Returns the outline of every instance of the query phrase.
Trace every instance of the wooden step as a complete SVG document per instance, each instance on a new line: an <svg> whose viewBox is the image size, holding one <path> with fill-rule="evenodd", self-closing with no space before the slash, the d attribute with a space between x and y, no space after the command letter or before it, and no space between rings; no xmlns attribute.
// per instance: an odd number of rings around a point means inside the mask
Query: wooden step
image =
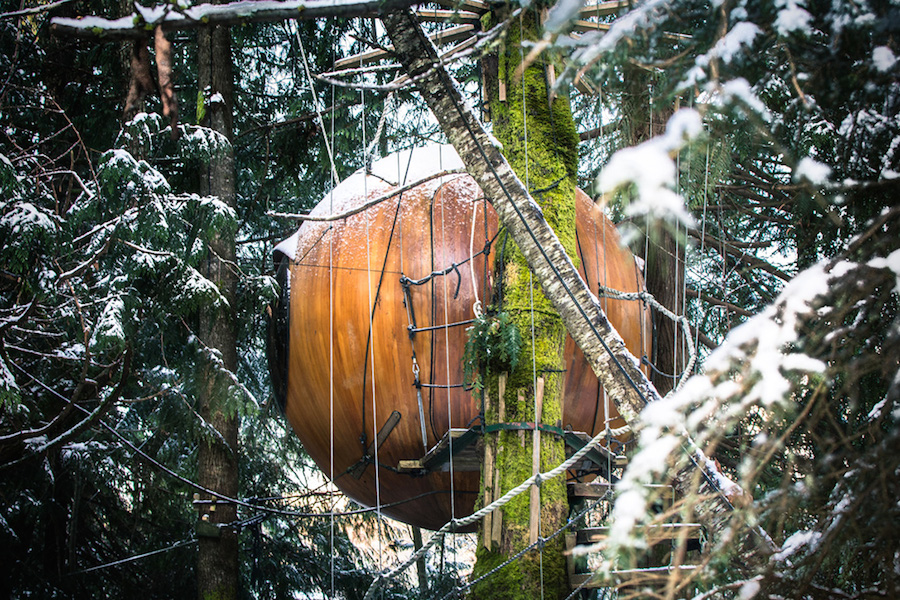
<svg viewBox="0 0 900 600"><path fill-rule="evenodd" d="M567 485L567 491L569 498L576 498L595 499L602 498L612 486L613 490L615 486L607 482L598 480L587 483L577 482L569 482ZM672 486L659 484L646 484L644 487L652 489L653 497L659 500L670 501L674 498L674 490Z"/></svg>
<svg viewBox="0 0 900 600"><path fill-rule="evenodd" d="M648 543L652 545L658 542L668 540L675 540L684 534L686 539L696 540L700 539L701 527L700 523L662 523L641 528L646 536ZM609 537L610 527L593 527L578 530L576 534L576 544L595 544L605 540Z"/></svg>
<svg viewBox="0 0 900 600"><path fill-rule="evenodd" d="M454 428L444 434L441 440L426 453L421 459L405 460L399 460L398 471L409 473L425 471L450 471L451 445L452 449L453 470L461 472L466 471L480 471L481 466L482 444L480 431L475 428L466 429Z"/></svg>
<svg viewBox="0 0 900 600"><path fill-rule="evenodd" d="M609 572L609 579L590 573L569 574L569 583L571 588L593 589L615 587L622 587L646 584L654 580L659 581L675 572L689 572L699 568L695 565L682 565L678 566L672 566L626 569Z"/></svg>

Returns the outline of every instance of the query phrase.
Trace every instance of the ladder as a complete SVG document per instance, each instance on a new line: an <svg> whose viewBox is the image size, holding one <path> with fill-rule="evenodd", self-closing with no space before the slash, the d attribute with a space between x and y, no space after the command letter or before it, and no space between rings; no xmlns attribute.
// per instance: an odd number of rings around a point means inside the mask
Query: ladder
<svg viewBox="0 0 900 600"><path fill-rule="evenodd" d="M647 588L663 588L672 576L686 576L698 567L685 561L681 564L672 564L677 544L684 544L684 557L693 561L702 549L703 531L700 523L684 523L667 521L647 526L644 530L648 547L646 554L638 560L639 567L611 571L605 577L586 568L585 560L579 560L576 556L576 548L586 549L602 543L609 537L610 529L608 525L583 527L567 534L565 539L568 575L570 587L574 590L615 589L621 593L635 592ZM591 499L595 500L605 497L616 484L602 481L586 483L568 483L570 503ZM674 491L671 486L655 485L659 498L670 505L674 499ZM600 551L588 552L587 558Z"/></svg>

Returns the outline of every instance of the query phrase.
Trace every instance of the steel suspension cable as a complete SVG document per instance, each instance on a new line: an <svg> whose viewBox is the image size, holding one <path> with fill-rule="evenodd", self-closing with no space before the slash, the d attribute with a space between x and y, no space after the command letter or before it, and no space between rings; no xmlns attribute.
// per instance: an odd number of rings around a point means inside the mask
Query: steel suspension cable
<svg viewBox="0 0 900 600"><path fill-rule="evenodd" d="M308 84L308 88L313 98L314 106L319 126L322 132L326 131L322 115L319 104L319 98L314 86L304 46L299 29L299 24L296 24L295 33L301 53L304 69ZM333 185L338 185L340 181L335 165L332 147L329 143L327 135L322 137L324 141L329 160Z"/></svg>

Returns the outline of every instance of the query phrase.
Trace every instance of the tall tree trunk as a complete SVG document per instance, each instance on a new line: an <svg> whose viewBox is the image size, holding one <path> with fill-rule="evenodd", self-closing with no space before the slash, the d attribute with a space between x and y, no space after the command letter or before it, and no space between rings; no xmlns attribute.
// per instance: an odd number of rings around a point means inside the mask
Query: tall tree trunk
<svg viewBox="0 0 900 600"><path fill-rule="evenodd" d="M209 351L220 353L222 363L218 364L213 360L204 361L200 374L200 415L217 433L204 432L199 448L198 479L202 486L231 497L238 496L238 419L233 402L228 406L230 381L220 370L236 371L236 333L234 312L237 276L235 270L235 240L232 231L219 231L211 242L203 274L218 287L228 304L216 310L208 309L201 314L199 338ZM199 86L208 98L219 95L222 101L207 102L207 125L232 140L233 78L230 33L227 27L202 28L198 34ZM198 564L198 590L201 600L238 598L238 533L231 527L203 527L201 531ZM215 196L230 206L235 206L234 156L230 147L226 152L211 159L201 184L203 193ZM213 504L215 511L203 510L204 516L213 526L235 522L236 506L229 504Z"/></svg>
<svg viewBox="0 0 900 600"><path fill-rule="evenodd" d="M552 69L539 59L518 73L529 48L522 43L542 39L539 8L531 8L510 27L504 44L484 62L486 86L494 130L515 173L525 182L569 256L575 256L575 207L579 140L567 98L559 96L551 99L549 80ZM532 276L526 258L516 244L509 244L495 270L503 278L494 305L510 314L511 321L518 329L524 342L515 368L508 376L503 400L499 398L498 372L489 374L485 406L486 424L502 422L542 422L558 425L562 417L562 372L565 367L563 357L566 332L561 318ZM548 535L564 525L568 511L565 482L558 478L544 483L530 495L521 494L481 525L494 530L493 521L500 519L499 537L483 530L478 539L490 540L478 550L473 576L485 573L534 542L537 535ZM485 438L485 453L492 458L485 461L483 489L492 490L485 496L489 501L514 488L537 467L546 472L566 459L563 440L551 435L519 431L500 431ZM559 536L540 550L529 553L499 573L501 581L491 580L473 590L474 598L560 598L568 593L563 541ZM492 18L497 23L509 15L497 13ZM539 391L538 377L542 379L542 395Z"/></svg>
<svg viewBox="0 0 900 600"><path fill-rule="evenodd" d="M676 236L664 225L648 223L644 241L635 248L637 254L645 260L644 277L647 288L657 301L676 314L682 314L685 246L677 241ZM623 123L625 128L623 139L626 145L633 146L664 133L668 119L674 112L673 105L655 106L652 101L651 76L644 68L632 67L625 70L624 78L627 83L627 90L622 100ZM674 322L655 309L652 313L653 333L652 355L648 357L653 367L650 378L659 393L664 395L673 389L675 382L674 375L678 374L686 363L683 348L683 339Z"/></svg>
<svg viewBox="0 0 900 600"><path fill-rule="evenodd" d="M507 162L495 140L485 131L462 97L456 84L438 60L436 51L409 10L385 15L382 19L398 58L424 98L450 141L459 153L466 167L493 205L503 226L507 228L551 305L558 311L567 330L581 349L610 398L614 399L621 415L630 423L638 423L637 415L648 402L661 398L606 317L598 301L581 278L559 239L548 225L544 214ZM698 455L687 445L695 462L676 475L676 485L688 483L696 474L700 476L708 493L695 509L699 521L709 526L711 532L720 532L732 509L720 488L714 464ZM751 548L743 557L748 561L762 560L772 546L767 536L742 531L736 536L742 541L749 538ZM508 594L515 593L515 588L505 588Z"/></svg>

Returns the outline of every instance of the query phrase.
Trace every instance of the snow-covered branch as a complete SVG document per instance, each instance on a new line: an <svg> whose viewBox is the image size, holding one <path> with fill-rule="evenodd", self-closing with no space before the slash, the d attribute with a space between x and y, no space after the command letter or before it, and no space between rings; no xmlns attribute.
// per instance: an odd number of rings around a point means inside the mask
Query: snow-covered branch
<svg viewBox="0 0 900 600"><path fill-rule="evenodd" d="M827 414L829 396L821 391L855 376L853 365L837 361L842 354L860 362L866 360L852 341L863 321L874 314L891 317L881 308L900 292L900 252L894 242L886 241L882 250L859 256L861 242L851 244L846 256L816 264L791 280L773 304L732 331L724 343L705 361L706 374L693 377L681 391L647 407L639 417L638 449L624 475L613 514L609 548L612 554L640 543L640 531L650 517L648 508L653 499L648 483L670 482L673 466L701 462L693 452L685 452L684 440L690 436L700 448L714 448L748 419L752 419L753 448L731 472L737 483L732 483L717 463L705 464L705 475L719 479L717 488L734 491L732 502L749 510L733 513L731 526L721 528L727 535L713 540L714 551L746 553L732 536L742 525L754 525L762 509L741 491L755 489L764 470L800 423L810 418L810 411L818 400ZM888 447L898 439L894 429L880 442L845 468L853 477L839 476L830 498L831 510L822 515L818 527L804 528L787 538L767 562L744 565L753 569L790 569L792 557L814 560L828 552L816 552L820 545L835 538L835 531L846 521L845 515L862 507L858 488L864 496L873 492L856 481L864 471L872 472L863 481L876 481L890 459L876 460L872 456L892 454ZM899 384L896 374L896 341L882 343L877 364L893 370L894 390L871 410L868 420L895 419ZM707 482L694 482L694 487L683 486L684 477L675 476L673 482L680 496L688 499L684 513L700 515ZM863 239L878 235L892 241L900 225L900 209L888 210ZM806 460L836 460L816 456L808 449ZM871 435L878 440L880 426L873 426ZM776 498L772 501L782 513L785 505ZM801 492L786 490L781 495ZM880 327L891 329L889 322Z"/></svg>
<svg viewBox="0 0 900 600"><path fill-rule="evenodd" d="M158 25L167 31L193 29L209 25L237 25L250 22L274 22L288 19L347 18L366 16L376 16L386 11L406 8L418 4L420 0L245 0L224 4L201 4L185 9L178 9L174 4L163 4L147 7L135 3L136 12L116 20L95 16L86 16L78 18L55 18L51 20L51 29L56 34L83 38L128 39L145 37Z"/></svg>

